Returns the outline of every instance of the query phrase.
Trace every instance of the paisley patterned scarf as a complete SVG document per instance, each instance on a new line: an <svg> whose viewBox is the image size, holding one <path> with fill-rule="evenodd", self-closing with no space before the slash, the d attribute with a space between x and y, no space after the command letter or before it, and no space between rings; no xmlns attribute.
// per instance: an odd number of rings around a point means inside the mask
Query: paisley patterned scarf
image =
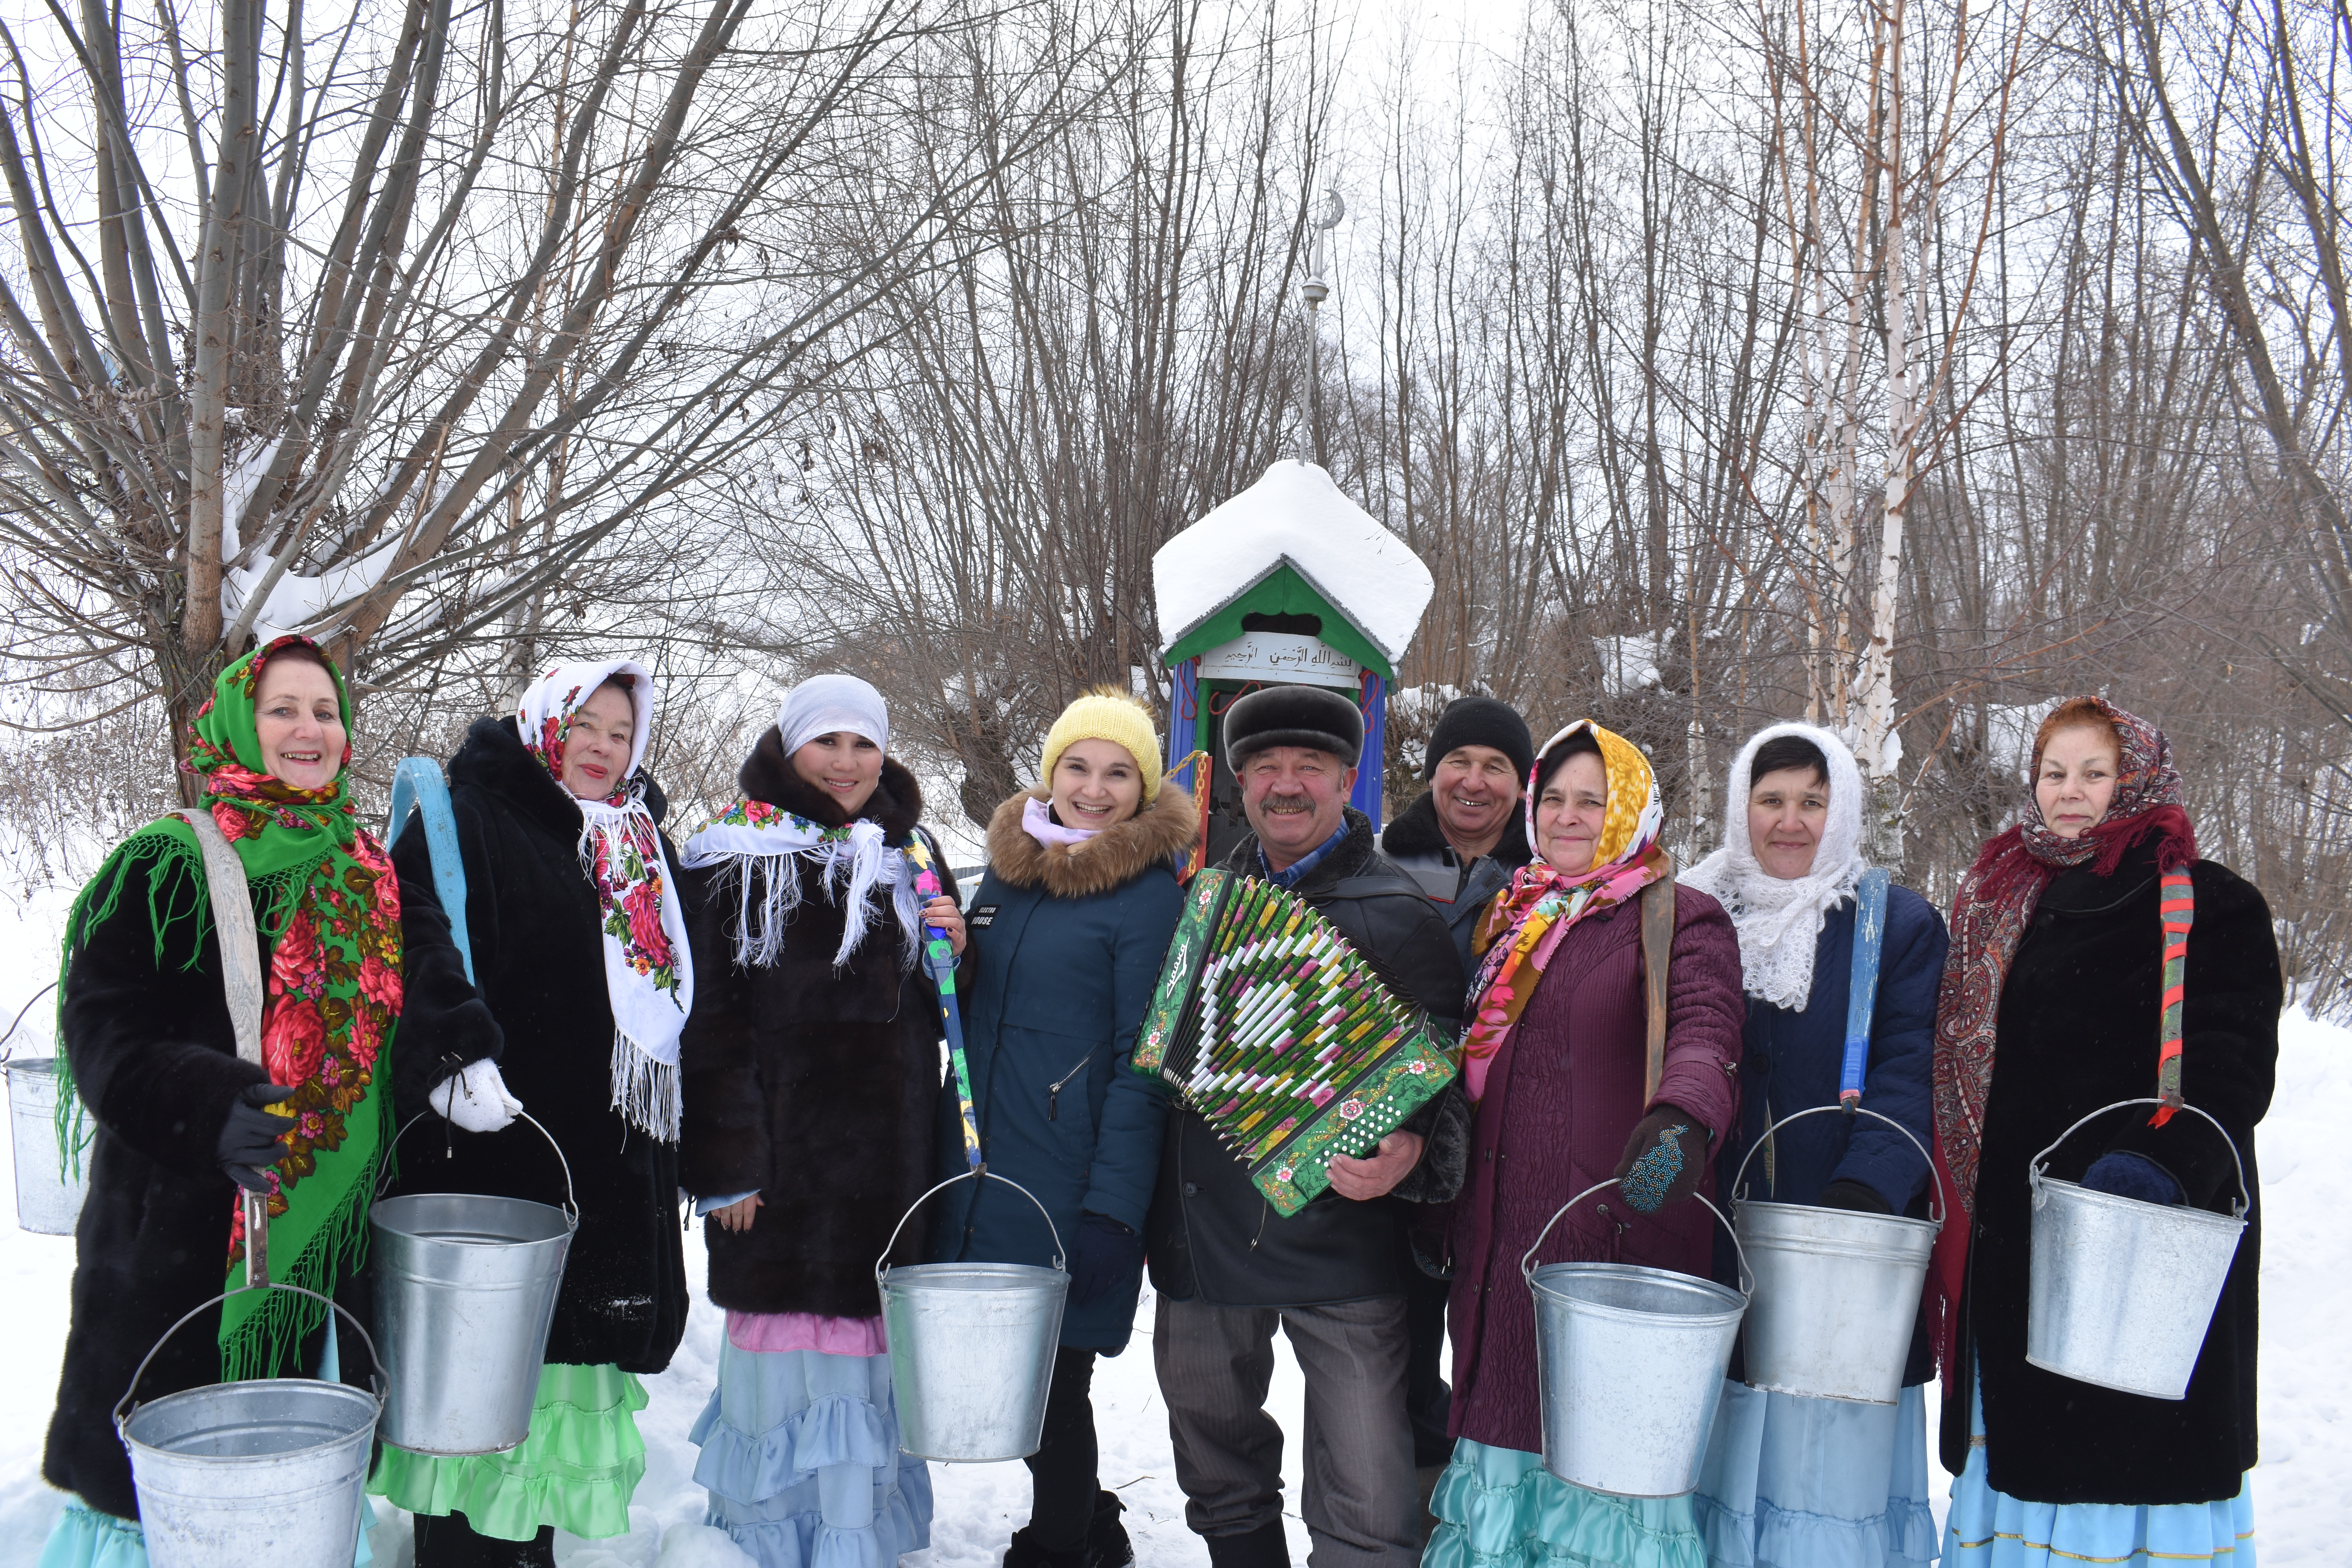
<svg viewBox="0 0 2352 1568"><path fill-rule="evenodd" d="M273 1276L330 1295L345 1265L355 1263L365 1238L365 1219L385 1144L386 1103L373 1069L390 1043L402 1004L402 937L397 881L383 847L357 824L341 774L322 789L297 789L265 772L255 712L264 664L289 647L316 648L307 637L279 637L226 668L193 721L186 768L204 778L208 808L245 868L269 957L260 1038L269 1080L294 1091L273 1109L297 1119L269 1174ZM201 851L188 824L174 816L142 827L118 847L78 898L66 925L61 978L91 931L110 917L140 872L154 922L159 963L169 933L194 921L187 963L196 963L211 917ZM286 1292L240 1291L245 1242L241 1205L233 1203L226 1222L229 1290L219 1330L224 1380L270 1375L329 1310L322 1303ZM348 736L352 708L341 674L330 663ZM80 1113L68 1084L60 1092L60 1118Z"/></svg>
<svg viewBox="0 0 2352 1568"><path fill-rule="evenodd" d="M1637 746L1588 721L1579 721L1560 730L1538 752L1525 796L1528 841L1537 844L1536 809L1544 759L1573 735L1589 731L1600 743L1609 798L1592 866L1575 875L1557 871L1539 857L1520 870L1481 916L1475 943L1483 954L1471 991L1473 1001L1464 1036L1465 1089L1475 1103L1482 1097L1488 1069L1530 1001L1541 974L1571 926L1596 910L1624 902L1669 873L1670 860L1657 847L1664 812L1651 764Z"/></svg>
<svg viewBox="0 0 2352 1568"><path fill-rule="evenodd" d="M579 849L583 869L597 895L608 997L615 1026L611 1057L611 1104L631 1124L666 1142L677 1141L682 1107L678 1042L693 1001L693 976L681 899L667 879L660 832L645 800L646 781L640 772L658 707L658 691L648 668L629 659L556 666L522 694L516 717L524 745L561 787L564 743L574 715L607 680L618 676L629 690L635 713L630 756L613 793L600 801L571 796L583 817Z"/></svg>
<svg viewBox="0 0 2352 1568"><path fill-rule="evenodd" d="M1963 1212L1973 1214L1986 1102L1993 1070L1997 1014L2005 973L2044 889L2065 868L2088 864L2100 876L2111 874L2126 849L2153 835L2160 872L2186 867L2198 858L2194 831L2182 805L2183 786L2163 732L2137 717L2093 697L2121 739L2121 761L2114 796L2105 816L2077 839L2063 839L2042 821L2037 798L2029 792L2019 821L1987 842L1956 892L1950 925L1952 940L1939 990L1935 1032L1933 1097L1939 1146ZM2029 762L2028 781L2039 773L2039 749Z"/></svg>

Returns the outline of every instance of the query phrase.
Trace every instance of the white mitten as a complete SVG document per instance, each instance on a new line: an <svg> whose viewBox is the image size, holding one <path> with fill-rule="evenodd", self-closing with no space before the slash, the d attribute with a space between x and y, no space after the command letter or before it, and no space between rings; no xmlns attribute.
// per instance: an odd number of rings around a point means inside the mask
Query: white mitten
<svg viewBox="0 0 2352 1568"><path fill-rule="evenodd" d="M432 1108L461 1130L475 1132L497 1131L511 1124L524 1106L507 1090L496 1062L486 1058L468 1065L432 1090L428 1100Z"/></svg>

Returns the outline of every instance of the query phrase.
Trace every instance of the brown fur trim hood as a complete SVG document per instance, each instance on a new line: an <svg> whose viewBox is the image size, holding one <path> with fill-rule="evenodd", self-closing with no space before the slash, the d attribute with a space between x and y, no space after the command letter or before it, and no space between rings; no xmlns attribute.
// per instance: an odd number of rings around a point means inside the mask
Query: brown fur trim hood
<svg viewBox="0 0 2352 1568"><path fill-rule="evenodd" d="M1061 898L1082 898L1117 889L1153 865L1179 859L1190 849L1200 823L1192 797L1171 780L1162 784L1157 801L1131 817L1078 844L1044 845L1024 831L1023 815L1027 800L1050 798L1043 785L1013 795L994 811L986 837L991 871L1008 884L1024 888L1043 884L1049 895Z"/></svg>

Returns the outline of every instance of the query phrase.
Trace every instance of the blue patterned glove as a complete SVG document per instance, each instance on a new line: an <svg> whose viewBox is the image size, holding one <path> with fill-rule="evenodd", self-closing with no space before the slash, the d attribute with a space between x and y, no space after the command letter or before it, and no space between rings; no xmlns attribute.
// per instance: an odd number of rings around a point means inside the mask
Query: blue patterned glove
<svg viewBox="0 0 2352 1568"><path fill-rule="evenodd" d="M1707 1133L1699 1121L1675 1107L1663 1105L1644 1118L1633 1130L1616 1172L1625 1204L1638 1213L1650 1214L1686 1199L1695 1193L1706 1165Z"/></svg>

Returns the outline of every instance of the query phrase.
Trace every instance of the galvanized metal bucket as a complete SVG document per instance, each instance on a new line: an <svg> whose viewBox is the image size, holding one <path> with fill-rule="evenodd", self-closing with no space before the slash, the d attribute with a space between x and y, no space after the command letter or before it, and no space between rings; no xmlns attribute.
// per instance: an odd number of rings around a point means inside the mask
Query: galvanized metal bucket
<svg viewBox="0 0 2352 1568"><path fill-rule="evenodd" d="M130 1457L147 1559L152 1568L351 1568L363 1516L363 1489L383 1391L380 1361L374 1395L341 1384L298 1378L247 1380L191 1389L132 1407L137 1384L157 1351L182 1327L226 1297L224 1292L181 1318L147 1354L114 1413L115 1426ZM352 1325L374 1358L375 1345L357 1321L320 1293L276 1282L261 1288L294 1291L328 1303Z"/></svg>
<svg viewBox="0 0 2352 1568"><path fill-rule="evenodd" d="M1612 1184L1614 1179L1587 1188L1556 1211L1521 1260L1534 1300L1545 1466L1558 1479L1588 1489L1632 1498L1677 1497L1694 1490L1748 1293L1671 1270L1615 1263L1560 1263L1536 1268L1535 1257L1555 1224L1573 1205ZM1722 1214L1699 1196L1719 1221Z"/></svg>
<svg viewBox="0 0 2352 1568"><path fill-rule="evenodd" d="M1928 1264L1944 1214L1940 1180L1929 1220L1734 1197L1735 1229L1754 1273L1754 1292L1743 1327L1745 1382L1755 1389L1887 1405L1897 1402ZM1731 1189L1739 1194L1749 1160L1780 1128L1811 1114L1844 1112L1843 1106L1816 1106L1775 1121L1741 1161ZM1934 1177L1934 1163L1917 1139L1891 1118L1857 1107L1854 1113L1885 1121L1915 1144Z"/></svg>
<svg viewBox="0 0 2352 1568"><path fill-rule="evenodd" d="M903 1450L919 1458L961 1463L1024 1458L1040 1448L1047 1393L1068 1287L1064 1254L1050 1215L1025 1187L980 1167L943 1181L918 1199L899 1223L876 1266ZM885 1266L908 1217L944 1187L965 1179L999 1181L1027 1196L1045 1217L1055 1248L1052 1268L995 1262Z"/></svg>
<svg viewBox="0 0 2352 1568"><path fill-rule="evenodd" d="M2035 1157L2029 1169L2032 1205L2026 1358L2032 1364L2078 1381L2158 1399L2183 1399L2243 1230L2250 1203L2238 1151L2218 1121L2194 1106L2182 1106L2212 1124L2231 1148L2240 1192L2231 1215L2225 1216L2194 1207L2162 1205L2086 1188L2045 1175L2047 1163L2065 1139L2100 1115L2126 1106L2160 1104L2155 1098L2119 1101L2083 1118Z"/></svg>
<svg viewBox="0 0 2352 1568"><path fill-rule="evenodd" d="M26 1232L61 1236L73 1234L88 1191L87 1169L79 1165L69 1173L66 1169L55 1121L59 1093L54 1057L8 1058L5 1063L18 1226Z"/></svg>
<svg viewBox="0 0 2352 1568"><path fill-rule="evenodd" d="M541 1124L526 1113L519 1117L541 1131L563 1164L567 1195L562 1210L528 1200L468 1194L415 1194L378 1201L370 1211L376 1310L390 1390L381 1426L384 1442L408 1451L442 1458L509 1450L525 1440L570 1244L579 1221L567 1160Z"/></svg>

